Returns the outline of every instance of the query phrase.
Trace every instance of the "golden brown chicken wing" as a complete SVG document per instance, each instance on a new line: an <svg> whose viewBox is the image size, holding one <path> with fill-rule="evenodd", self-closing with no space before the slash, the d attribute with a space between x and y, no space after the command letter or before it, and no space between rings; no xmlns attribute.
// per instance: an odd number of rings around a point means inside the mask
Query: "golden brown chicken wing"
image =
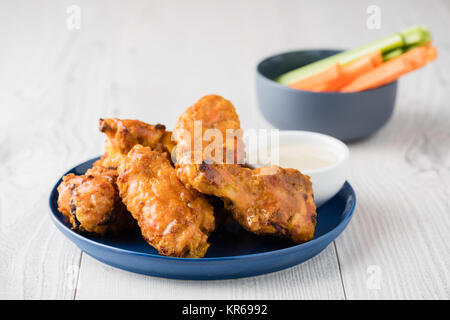
<svg viewBox="0 0 450 320"><path fill-rule="evenodd" d="M101 166L101 162L97 162L94 167L88 170L85 175L78 176L73 174L66 175L58 188L59 195L58 200L58 209L70 222L74 230L94 233L102 235L108 233L118 233L124 230L130 229L135 223L120 200L115 183L117 176L117 170Z"/></svg>
<svg viewBox="0 0 450 320"><path fill-rule="evenodd" d="M165 126L160 124L152 125L146 123L138 120L134 120L111 118L113 119L99 119L99 127L100 131L106 134L107 138L105 145L105 155L102 160L104 166L118 167L123 159L133 146L137 144L150 147L154 150L161 152L167 152L170 157L174 144L171 139L171 132L165 130Z"/></svg>
<svg viewBox="0 0 450 320"><path fill-rule="evenodd" d="M173 139L177 142L176 151L177 164L199 164L203 161L222 163L243 164L245 159L245 154L239 118L231 102L217 95L207 95L201 99L179 116L173 135Z"/></svg>
<svg viewBox="0 0 450 320"><path fill-rule="evenodd" d="M203 131L211 128L219 130L225 138L228 129L239 129L239 119L232 104L228 101L219 96L211 95L202 98L179 117L173 135L177 143L176 151L177 159L177 174L181 181L202 193L209 194L220 197L224 200L226 208L232 212L234 218L246 229L257 234L271 234L289 238L298 243L313 239L316 221L316 209L313 199L312 186L308 176L303 175L296 169L285 169L274 166L271 170L246 168L238 164L220 163L215 159L204 152L207 147L204 143L200 149L194 149L194 130L200 123ZM235 159L241 159L242 153L240 143L240 137L233 139L223 139L224 143L223 149L228 147L226 143L231 143L234 147L231 151ZM200 152L202 161L197 161Z"/></svg>
<svg viewBox="0 0 450 320"><path fill-rule="evenodd" d="M316 221L316 208L314 203L312 186L308 176L303 175L296 169L285 169L275 166L266 175L265 168L251 169L242 167L238 165L218 164L209 164L205 163L199 166L197 175L193 180L193 187L203 193L210 194L220 197L224 200L225 208L231 212L235 220L246 229L256 234L271 234L291 239L299 244L313 239Z"/></svg>
<svg viewBox="0 0 450 320"><path fill-rule="evenodd" d="M213 209L205 197L194 190L186 188L177 178L175 170L169 160L161 153L139 145L135 145L118 168L119 176L117 183L121 198L141 228L142 234L148 243L154 247L163 255L178 257L203 257L209 245L207 241L208 235L214 228L214 220Z"/></svg>

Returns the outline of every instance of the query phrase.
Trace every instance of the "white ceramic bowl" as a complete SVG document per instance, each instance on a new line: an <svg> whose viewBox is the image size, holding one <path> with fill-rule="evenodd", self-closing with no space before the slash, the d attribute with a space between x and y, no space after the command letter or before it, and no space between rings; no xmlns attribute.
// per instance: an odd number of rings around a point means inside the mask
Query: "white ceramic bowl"
<svg viewBox="0 0 450 320"><path fill-rule="evenodd" d="M349 174L349 149L343 142L333 137L323 134L306 131L279 131L279 145L281 150L283 146L306 145L323 148L334 156L335 160L333 164L320 168L307 170L295 165L295 160L290 162L290 167L297 169L311 178L316 206L319 207L334 196L342 187L347 179ZM281 151L280 156L280 165L283 166L283 155ZM249 163L252 165L258 167L259 163ZM292 158L292 153L290 157Z"/></svg>

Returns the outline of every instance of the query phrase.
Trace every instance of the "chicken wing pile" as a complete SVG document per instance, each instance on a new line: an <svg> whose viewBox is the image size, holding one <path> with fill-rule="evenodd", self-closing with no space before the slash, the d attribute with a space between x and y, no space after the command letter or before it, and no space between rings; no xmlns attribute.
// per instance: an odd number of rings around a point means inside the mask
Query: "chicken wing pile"
<svg viewBox="0 0 450 320"><path fill-rule="evenodd" d="M199 152L204 155L201 163L192 163L194 151L193 142L185 139L194 136L194 122L202 123L202 132L212 128L221 131L223 137L227 136L226 130L233 129L240 129L239 119L232 104L220 96L210 95L202 98L195 104L187 109L178 119L173 135L177 145L177 173L182 182L202 193L209 194L222 198L227 209L232 212L234 218L242 227L256 234L271 234L283 237L289 238L298 243L313 239L316 221L316 209L313 198L312 185L308 177L303 175L297 170L274 167L269 170L262 168L252 170L232 162L211 162L211 158L204 157L207 153ZM240 136L233 135L237 139L227 138L222 149L235 150L234 159L240 159L243 153L243 144ZM233 144L232 148L226 148L227 143Z"/></svg>
<svg viewBox="0 0 450 320"><path fill-rule="evenodd" d="M208 237L222 218L216 219L214 214L226 212L245 229L258 235L272 235L290 239L299 244L313 239L316 222L316 211L310 179L297 170L278 167L252 169L245 165L244 143L239 118L231 102L217 95L209 95L202 98L180 115L173 132L167 131L162 124L151 125L137 120L99 119L99 129L106 135L105 154L83 175L67 174L58 187L59 195L58 202L59 210L68 220L75 230L99 235L120 233L131 229L136 221L144 239L162 255L199 258L204 256L209 246ZM218 203L223 204L221 209L216 207Z"/></svg>

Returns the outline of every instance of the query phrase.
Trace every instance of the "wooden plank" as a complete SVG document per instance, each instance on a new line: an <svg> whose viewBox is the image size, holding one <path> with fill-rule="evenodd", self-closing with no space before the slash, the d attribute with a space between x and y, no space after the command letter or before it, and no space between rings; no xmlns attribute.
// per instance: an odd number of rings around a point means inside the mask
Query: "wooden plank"
<svg viewBox="0 0 450 320"><path fill-rule="evenodd" d="M65 4L54 3L45 10L37 3L7 7L12 3L2 3L1 13L14 12L14 14L3 15L1 21L2 38L8 45L8 50L2 50L0 86L0 104L3 112L0 122L1 157L0 174L0 257L0 298L13 298L40 299L48 298L73 299L76 290L81 252L58 232L49 219L48 210L48 198L50 189L62 173L75 164L100 153L102 138L97 134L96 125L97 112L104 114L103 107L96 99L103 100L103 91L95 83L108 73L99 73L91 54L83 55L82 59L78 60L83 49L76 38L65 27ZM92 111L92 105L98 105L97 111ZM91 84L85 88L85 83Z"/></svg>
<svg viewBox="0 0 450 320"><path fill-rule="evenodd" d="M76 299L97 299L105 297L113 299L246 299L344 299L339 272L335 265L336 257L334 247L331 243L321 254L301 265L267 275L241 279L208 281L189 281L158 278L135 274L110 267L84 254Z"/></svg>
<svg viewBox="0 0 450 320"><path fill-rule="evenodd" d="M59 173L68 166L65 156L67 149L71 149L70 141L58 139L66 128L59 122L60 102L58 94L64 88L59 82L64 64L71 57L61 55L66 48L66 39L64 28L54 28L58 21L51 18L54 11L39 10L37 4L17 5L10 7L11 3L2 3L0 8L1 16L1 36L8 50L2 50L0 65L2 72L0 78L0 103L2 114L0 121L0 177L0 264L0 298L37 299L49 298L72 299L75 295L77 272L81 253L77 248L56 231L49 218L47 201L51 184L56 182ZM76 153L81 150L76 148L72 149ZM72 269L76 272L73 276Z"/></svg>

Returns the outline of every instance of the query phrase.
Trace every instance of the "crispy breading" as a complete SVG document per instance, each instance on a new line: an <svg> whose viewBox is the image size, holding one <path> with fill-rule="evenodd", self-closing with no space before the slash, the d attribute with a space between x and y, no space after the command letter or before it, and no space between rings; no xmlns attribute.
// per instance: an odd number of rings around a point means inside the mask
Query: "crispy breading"
<svg viewBox="0 0 450 320"><path fill-rule="evenodd" d="M103 235L107 233L117 233L131 228L134 224L133 220L120 199L115 184L118 172L114 169L101 166L98 161L94 167L88 170L85 175L78 176L73 174L69 174L63 177L63 180L58 187L59 196L58 201L58 210L69 220L74 230L93 233Z"/></svg>
<svg viewBox="0 0 450 320"><path fill-rule="evenodd" d="M203 257L209 246L207 239L209 234L214 228L214 221L213 208L203 195L194 190L186 188L179 180L171 163L164 155L147 147L136 145L131 150L118 168L119 176L117 182L121 197L126 206L138 223L144 238L163 255L178 257Z"/></svg>
<svg viewBox="0 0 450 320"><path fill-rule="evenodd" d="M112 118L110 119L99 119L99 130L106 134L107 138L105 144L105 155L103 162L105 166L118 167L123 159L133 146L138 144L149 147L160 152L166 152L169 157L175 144L171 138L171 132L165 130L165 126L160 124L153 125L137 120Z"/></svg>
<svg viewBox="0 0 450 320"><path fill-rule="evenodd" d="M245 159L245 154L242 131L240 127L240 121L234 107L231 102L217 95L209 95L202 98L196 103L179 116L174 132L172 133L173 139L177 142L176 151L177 164L191 164L195 162L200 163L203 161L211 162L236 163L243 164ZM206 149L208 145L213 145L218 144L218 152L222 153L221 157L213 152L209 155ZM216 141L215 133L219 135L220 141Z"/></svg>

